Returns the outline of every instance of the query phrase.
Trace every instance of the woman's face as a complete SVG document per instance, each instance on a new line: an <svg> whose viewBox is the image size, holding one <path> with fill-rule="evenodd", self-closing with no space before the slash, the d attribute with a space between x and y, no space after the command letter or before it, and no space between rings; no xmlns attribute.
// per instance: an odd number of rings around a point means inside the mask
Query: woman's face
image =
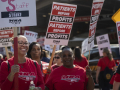
<svg viewBox="0 0 120 90"><path fill-rule="evenodd" d="M59 64L63 62L61 62L61 58L57 53L54 58L55 61L57 61L55 62Z"/></svg>
<svg viewBox="0 0 120 90"><path fill-rule="evenodd" d="M73 57L72 53L68 50L66 50L62 52L62 58L63 66L64 66L68 68L74 67L73 66Z"/></svg>
<svg viewBox="0 0 120 90"><path fill-rule="evenodd" d="M104 51L103 53L103 57L106 57L107 55Z"/></svg>
<svg viewBox="0 0 120 90"><path fill-rule="evenodd" d="M31 57L34 58L40 58L41 54L41 49L39 44L35 44L35 46L34 44L30 53Z"/></svg>
<svg viewBox="0 0 120 90"><path fill-rule="evenodd" d="M18 55L23 55L21 56L26 55L27 52L29 48L29 44L26 38L24 37L19 37L18 40Z"/></svg>

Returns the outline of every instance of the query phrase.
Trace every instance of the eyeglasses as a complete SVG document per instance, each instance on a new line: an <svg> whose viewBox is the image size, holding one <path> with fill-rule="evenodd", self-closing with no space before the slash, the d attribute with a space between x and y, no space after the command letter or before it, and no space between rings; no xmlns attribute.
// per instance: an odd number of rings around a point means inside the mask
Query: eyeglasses
<svg viewBox="0 0 120 90"><path fill-rule="evenodd" d="M23 45L28 46L30 44L28 42L22 43L24 42L19 42L18 40L18 43L21 47Z"/></svg>
<svg viewBox="0 0 120 90"><path fill-rule="evenodd" d="M60 59L60 57L53 57L56 59Z"/></svg>

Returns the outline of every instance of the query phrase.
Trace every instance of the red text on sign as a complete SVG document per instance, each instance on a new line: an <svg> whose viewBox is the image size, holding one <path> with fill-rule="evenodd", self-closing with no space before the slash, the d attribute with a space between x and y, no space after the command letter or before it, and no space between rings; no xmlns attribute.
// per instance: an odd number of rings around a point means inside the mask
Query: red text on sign
<svg viewBox="0 0 120 90"><path fill-rule="evenodd" d="M11 3L16 0L8 0L8 3L10 6L9 8L9 6L7 7L6 8L7 11L15 11L17 9L24 8L28 8L29 4L30 3L22 2L22 4L15 4L15 5ZM1 0L2 2L6 2L7 0ZM11 7L13 8L10 8Z"/></svg>

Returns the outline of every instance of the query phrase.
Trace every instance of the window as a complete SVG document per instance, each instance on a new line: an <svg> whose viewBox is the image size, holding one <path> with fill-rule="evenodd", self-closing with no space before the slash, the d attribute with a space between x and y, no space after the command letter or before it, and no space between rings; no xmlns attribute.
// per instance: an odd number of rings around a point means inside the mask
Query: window
<svg viewBox="0 0 120 90"><path fill-rule="evenodd" d="M90 56L90 60L96 59L100 59L99 53L98 49L96 50L92 50L92 52Z"/></svg>
<svg viewBox="0 0 120 90"><path fill-rule="evenodd" d="M99 53L98 49L94 49L96 50L91 50L90 53L90 60L96 59L100 59ZM89 51L88 50L85 54L84 52L84 56L88 59L89 55Z"/></svg>

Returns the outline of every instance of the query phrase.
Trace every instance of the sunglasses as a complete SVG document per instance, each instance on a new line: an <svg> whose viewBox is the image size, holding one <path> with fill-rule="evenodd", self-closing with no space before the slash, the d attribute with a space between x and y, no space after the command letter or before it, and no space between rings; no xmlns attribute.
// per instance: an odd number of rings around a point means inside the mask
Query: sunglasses
<svg viewBox="0 0 120 90"><path fill-rule="evenodd" d="M60 59L60 57L53 57L56 59Z"/></svg>

